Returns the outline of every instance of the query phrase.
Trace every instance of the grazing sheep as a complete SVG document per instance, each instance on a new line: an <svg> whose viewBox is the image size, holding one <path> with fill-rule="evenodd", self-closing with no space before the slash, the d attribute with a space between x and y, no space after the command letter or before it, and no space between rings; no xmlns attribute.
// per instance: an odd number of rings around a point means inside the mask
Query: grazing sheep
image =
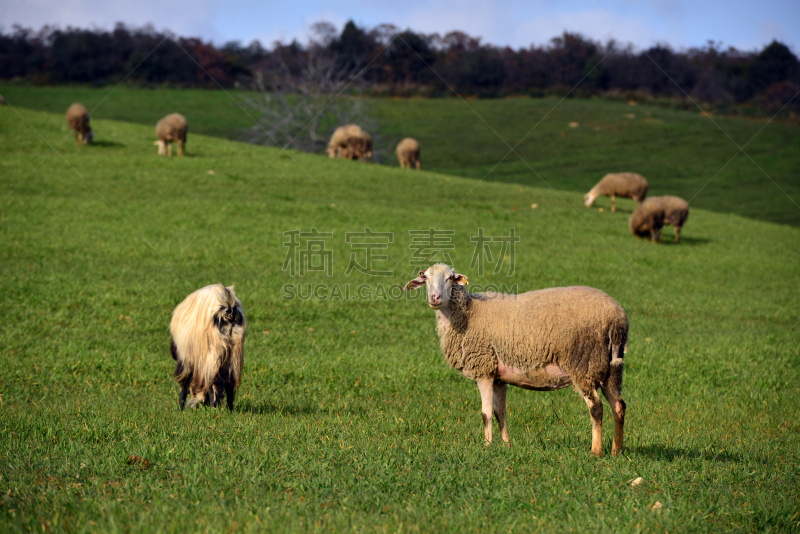
<svg viewBox="0 0 800 534"><path fill-rule="evenodd" d="M536 391L552 391L572 385L586 400L592 422L592 454L602 455L602 423L603 407L596 390L600 388L611 405L615 426L612 454L622 452L625 405L621 395L623 360L628 334L628 320L625 312L615 300L599 290L586 287L551 288L517 295L490 293L469 294L463 286L468 283L466 277L443 264L435 264L406 284L406 289L414 289L427 284L428 305L435 310L441 349L449 365L466 377L476 381L482 400L481 414L486 442L492 442L492 412L497 419L503 441L509 442L505 414L507 384Z"/></svg>
<svg viewBox="0 0 800 534"><path fill-rule="evenodd" d="M66 113L66 119L70 128L74 131L75 135L76 145L87 144L91 143L93 139L93 133L90 126L90 120L87 108L82 103L73 103L68 109Z"/></svg>
<svg viewBox="0 0 800 534"><path fill-rule="evenodd" d="M402 168L411 168L419 170L420 168L420 145L414 138L405 138L396 146L396 154Z"/></svg>
<svg viewBox="0 0 800 534"><path fill-rule="evenodd" d="M636 236L645 238L649 236L653 242L660 239L660 232L664 224L665 216L665 211L661 204L657 201L652 199L647 199L639 205L630 217L629 226L631 233Z"/></svg>
<svg viewBox="0 0 800 534"><path fill-rule="evenodd" d="M330 158L334 158L358 160L372 160L372 139L371 135L364 131L356 124L348 124L337 128L332 135L329 144L327 151Z"/></svg>
<svg viewBox="0 0 800 534"><path fill-rule="evenodd" d="M233 410L235 393L240 382L244 359L243 350L245 338L246 322L241 301L235 295L233 286L226 287L220 283L196 290L175 308L170 325L172 338L171 349L172 356L177 362L174 375L180 386L179 406L183 411L187 394L191 391L190 408L204 402L216 407L224 394L229 410Z"/></svg>
<svg viewBox="0 0 800 534"><path fill-rule="evenodd" d="M158 147L158 154L172 156L172 142L177 143L177 156L185 156L185 146L187 138L188 126L186 118L182 115L178 113L173 113L166 116L159 121L156 126L156 135L159 139L155 143Z"/></svg>
<svg viewBox="0 0 800 534"><path fill-rule="evenodd" d="M612 212L616 212L615 203L615 197L622 197L631 198L640 204L645 198L649 187L648 181L642 176L636 173L625 172L623 173L610 173L605 175L584 197L586 207L590 207L598 196L610 196L612 204Z"/></svg>
<svg viewBox="0 0 800 534"><path fill-rule="evenodd" d="M675 233L675 242L679 242L680 238L680 232L688 217L689 211L689 204L683 199L679 197L666 195L668 196L650 197L650 199L659 203L664 210L664 216L663 225L673 225Z"/></svg>

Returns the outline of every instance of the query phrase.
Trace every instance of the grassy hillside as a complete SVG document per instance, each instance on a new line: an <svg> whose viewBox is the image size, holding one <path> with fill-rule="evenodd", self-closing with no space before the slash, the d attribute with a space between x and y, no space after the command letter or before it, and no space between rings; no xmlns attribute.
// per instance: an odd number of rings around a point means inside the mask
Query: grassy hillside
<svg viewBox="0 0 800 534"><path fill-rule="evenodd" d="M39 529L70 532L323 531L551 532L556 531L785 531L797 529L800 440L799 250L799 229L693 208L681 244L649 244L627 234L627 214L583 209L581 194L341 161L192 135L186 158L157 158L150 127L95 117L98 145L76 148L60 114L0 107L1 276L0 355L0 531ZM378 285L392 290L412 277L409 230L454 230L452 260L473 286L515 283L520 291L559 285L588 284L608 292L624 306L632 324L623 390L628 409L625 457L590 458L590 421L584 401L570 389L552 393L509 391L511 447L483 447L479 395L472 383L446 367L435 339L433 312L421 300L382 298ZM172 308L192 290L219 281L235 285L248 317L245 373L234 414L208 408L179 413L167 332ZM286 258L284 231L330 231L331 276L311 271L302 278L281 270ZM352 253L345 232L394 232L380 269L395 271L387 278L345 273ZM505 236L513 226L519 238L513 276L469 269L476 235ZM351 286L351 299L283 299L289 284ZM690 160L698 147L674 137L673 162ZM606 407L605 451L610 450L610 415ZM641 475L645 483L633 490L629 481ZM374 296L354 294L365 283ZM131 455L148 460L129 465Z"/></svg>
<svg viewBox="0 0 800 534"><path fill-rule="evenodd" d="M421 141L423 169L467 177L584 193L607 172L633 170L650 179L652 195L675 194L690 200L693 206L723 213L734 213L756 219L800 226L800 130L795 126L750 121L720 117L702 117L697 113L595 100L513 99L459 101L455 99L372 100L372 112L381 124L379 149L383 162L395 166L394 146L402 137L411 136ZM251 120L234 101L244 94L240 91L225 93L218 91L120 88L38 87L17 87L0 85L0 92L17 106L62 113L76 99L94 109L96 118L123 120L152 125L169 111L180 111L190 119L190 131L238 139ZM737 145L745 148L747 155L740 153ZM569 128L570 121L578 124L577 128ZM601 199L600 205L609 206L609 202ZM508 151L519 143L514 154Z"/></svg>

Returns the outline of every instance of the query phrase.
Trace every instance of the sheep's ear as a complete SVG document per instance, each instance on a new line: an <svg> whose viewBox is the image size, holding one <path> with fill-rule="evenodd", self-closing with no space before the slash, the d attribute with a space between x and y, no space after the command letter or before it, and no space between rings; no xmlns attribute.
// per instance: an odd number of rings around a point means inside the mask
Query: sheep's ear
<svg viewBox="0 0 800 534"><path fill-rule="evenodd" d="M456 273L452 275L452 280L458 284L464 286L468 284L469 283L467 277L461 274L457 273Z"/></svg>
<svg viewBox="0 0 800 534"><path fill-rule="evenodd" d="M424 275L424 271L420 271L420 273L418 277L410 281L405 285L404 289L407 290L416 289L420 287L426 283L426 279Z"/></svg>

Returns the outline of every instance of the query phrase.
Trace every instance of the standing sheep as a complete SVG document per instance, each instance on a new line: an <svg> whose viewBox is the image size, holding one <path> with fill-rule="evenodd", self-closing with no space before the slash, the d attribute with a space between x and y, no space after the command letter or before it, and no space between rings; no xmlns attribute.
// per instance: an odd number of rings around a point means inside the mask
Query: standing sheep
<svg viewBox="0 0 800 534"><path fill-rule="evenodd" d="M610 173L605 175L584 197L586 207L590 207L598 196L610 196L612 204L612 212L616 212L615 203L615 197L622 197L631 198L640 204L645 198L649 187L648 181L642 176L636 173L625 172L623 173Z"/></svg>
<svg viewBox="0 0 800 534"><path fill-rule="evenodd" d="M69 126L75 133L76 146L83 144L90 144L93 139L93 133L90 126L90 120L87 108L82 103L73 103L68 109L66 113L66 119Z"/></svg>
<svg viewBox="0 0 800 534"><path fill-rule="evenodd" d="M233 286L227 287L221 284L215 284L195 291L176 307L170 324L172 357L176 360L175 378L181 387L179 399L180 410L184 409L187 394L191 391L190 408L203 403L216 407L224 394L229 410L233 410L235 393L240 382L244 359L243 352L246 328L246 322L241 301L235 295Z"/></svg>
<svg viewBox="0 0 800 534"><path fill-rule="evenodd" d="M396 152L401 168L410 168L420 170L420 145L414 138L405 138L396 146Z"/></svg>
<svg viewBox="0 0 800 534"><path fill-rule="evenodd" d="M665 214L664 209L659 202L653 199L647 199L638 206L629 219L629 227L631 232L634 236L647 238L649 236L653 242L660 240L660 233L664 224Z"/></svg>
<svg viewBox="0 0 800 534"><path fill-rule="evenodd" d="M689 211L689 204L683 199L679 197L666 195L668 196L652 197L648 199L658 202L664 210L664 216L663 225L673 225L675 233L675 242L679 242L680 238L680 232L688 217Z"/></svg>
<svg viewBox="0 0 800 534"><path fill-rule="evenodd" d="M622 453L625 407L621 394L623 361L628 334L628 320L625 312L615 300L599 290L586 287L551 288L514 296L491 293L468 294L463 286L468 283L466 277L443 264L435 264L406 284L406 289L414 289L427 284L428 305L435 310L441 349L449 365L466 377L476 381L482 400L481 414L486 442L492 442L492 412L497 419L503 441L509 442L505 413L505 402L508 384L535 391L552 391L572 385L586 400L592 422L592 454L602 455L602 425L603 407L597 392L600 387L611 406L615 424L612 454Z"/></svg>
<svg viewBox="0 0 800 534"><path fill-rule="evenodd" d="M166 116L159 121L156 126L156 135L159 139L155 143L158 147L158 154L172 156L172 142L177 143L177 156L185 156L185 146L187 138L188 126L186 118L182 115L178 113L173 113Z"/></svg>

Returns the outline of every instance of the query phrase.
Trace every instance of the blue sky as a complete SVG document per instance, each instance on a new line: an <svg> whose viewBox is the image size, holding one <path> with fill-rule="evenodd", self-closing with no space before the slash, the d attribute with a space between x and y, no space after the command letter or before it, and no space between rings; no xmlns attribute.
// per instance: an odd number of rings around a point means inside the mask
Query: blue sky
<svg viewBox="0 0 800 534"><path fill-rule="evenodd" d="M175 29L179 35L201 37L219 44L232 40L247 42L258 38L266 46L277 40L306 39L309 25L325 19L340 28L349 19L368 27L387 22L427 33L461 30L493 44L525 47L532 43L542 44L566 30L604 41L611 38L643 48L658 43L668 43L678 49L704 45L709 39L745 50L757 49L775 39L786 42L796 54L800 53L800 0L724 1L649 0L638 2L631 0L566 0L562 1L512 0L491 2L472 0L407 0L403 2L351 0L304 0L285 2L241 0L237 2L217 0L179 0L168 2L152 0L3 0L0 12L0 27L7 31L14 24L37 28L49 24L110 28L118 21L137 26L150 22L161 28Z"/></svg>

